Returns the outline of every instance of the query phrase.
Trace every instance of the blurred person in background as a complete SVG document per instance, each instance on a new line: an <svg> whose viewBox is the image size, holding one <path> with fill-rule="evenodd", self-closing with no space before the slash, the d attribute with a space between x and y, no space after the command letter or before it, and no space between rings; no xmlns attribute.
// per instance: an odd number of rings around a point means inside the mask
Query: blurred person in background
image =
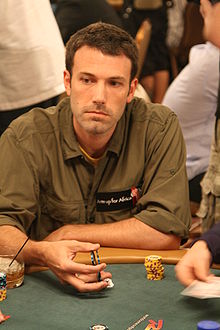
<svg viewBox="0 0 220 330"><path fill-rule="evenodd" d="M69 40L70 36L82 28L90 24L100 21L107 23L113 24L119 27L122 27L122 23L119 16L114 8L105 0L56 0L55 15L63 40L65 44Z"/></svg>
<svg viewBox="0 0 220 330"><path fill-rule="evenodd" d="M65 68L65 49L49 0L21 0L16 2L12 0L0 0L0 27L1 33L0 50L0 136L12 120L36 106L45 108L57 104L59 96L65 91L63 80L63 72Z"/></svg>
<svg viewBox="0 0 220 330"><path fill-rule="evenodd" d="M138 30L144 20L148 19L151 24L151 34L150 41L140 77L140 82L153 102L161 103L164 95L169 84L169 72L170 64L168 46L167 48L166 41L168 24L167 11L167 2L164 0L159 1L151 0L153 1L124 0L124 2L121 11L121 15L124 27L134 38Z"/></svg>
<svg viewBox="0 0 220 330"><path fill-rule="evenodd" d="M186 144L187 156L186 164L189 183L189 189L192 215L194 216L199 207L201 199L201 190L200 183L208 167L210 154L211 143L214 127L217 104L218 91L219 73L218 69L219 65L219 49L208 41L207 43L193 46L190 51L189 62L170 85L166 93L162 103L170 108L176 113L180 123Z"/></svg>
<svg viewBox="0 0 220 330"><path fill-rule="evenodd" d="M176 267L176 276L181 283L186 286L190 285L194 280L209 281L213 276L210 272L210 267L213 262L220 264L220 229L219 198L219 188L220 184L219 175L219 163L220 158L219 141L220 124L219 120L220 116L220 84L219 86L218 102L216 118L215 132L212 145L210 161L208 170L204 179L203 188L207 188L203 197L202 211L204 216L205 223L207 229L207 221L212 228L208 230L197 240L196 240L191 248L178 263ZM220 48L220 2L218 1L201 0L200 10L204 18L204 34L206 38L219 48ZM217 224L213 225L216 220Z"/></svg>
<svg viewBox="0 0 220 330"><path fill-rule="evenodd" d="M72 34L92 23L99 22L109 23L122 28L122 22L116 10L105 0L92 0L94 1L86 0L54 0L54 11L55 15L63 40L64 44L66 44ZM143 98L146 102L150 102L150 99L147 93L139 82L135 91L135 96Z"/></svg>

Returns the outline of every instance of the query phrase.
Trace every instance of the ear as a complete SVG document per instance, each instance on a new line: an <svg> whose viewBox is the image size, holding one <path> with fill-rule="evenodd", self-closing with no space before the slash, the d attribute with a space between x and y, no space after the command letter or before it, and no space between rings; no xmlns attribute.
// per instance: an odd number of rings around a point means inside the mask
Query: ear
<svg viewBox="0 0 220 330"><path fill-rule="evenodd" d="M70 74L68 70L65 70L64 73L64 84L67 96L70 96L71 88L71 78Z"/></svg>
<svg viewBox="0 0 220 330"><path fill-rule="evenodd" d="M129 92L127 98L127 103L130 103L132 100L134 96L135 90L137 86L138 82L138 80L139 79L135 78L131 81L130 86Z"/></svg>

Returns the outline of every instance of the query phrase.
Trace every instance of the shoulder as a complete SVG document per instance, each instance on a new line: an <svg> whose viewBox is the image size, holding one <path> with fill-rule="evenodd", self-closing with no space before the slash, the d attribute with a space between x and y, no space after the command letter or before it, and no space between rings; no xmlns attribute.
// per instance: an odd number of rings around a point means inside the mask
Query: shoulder
<svg viewBox="0 0 220 330"><path fill-rule="evenodd" d="M154 124L159 126L163 126L167 124L168 121L172 118L176 119L176 114L167 107L163 105L155 103L146 103L143 99L139 98L134 98L130 104L128 104L127 110L128 112L128 116L131 116L133 121L142 122L149 125L150 124Z"/></svg>
<svg viewBox="0 0 220 330"><path fill-rule="evenodd" d="M69 112L65 110L70 110L69 102L68 98L62 101L56 106L50 107L45 109L41 108L34 108L30 111L25 114L20 116L11 123L9 127L11 129L7 132L13 132L16 136L18 140L22 140L34 135L38 135L49 134L59 129L60 125L60 121L65 121L65 117Z"/></svg>

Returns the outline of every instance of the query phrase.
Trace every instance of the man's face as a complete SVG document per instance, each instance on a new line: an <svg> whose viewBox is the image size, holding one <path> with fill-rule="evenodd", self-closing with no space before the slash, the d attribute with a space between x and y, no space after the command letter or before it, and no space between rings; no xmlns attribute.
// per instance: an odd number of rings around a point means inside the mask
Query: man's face
<svg viewBox="0 0 220 330"><path fill-rule="evenodd" d="M72 77L70 82L70 75L68 71L64 71L64 81L67 94L70 98L71 106L73 114L73 123L76 133L86 133L94 135L113 133L117 123L123 114L126 104L132 100L137 82L135 78L130 84L131 62L125 55L115 56L105 55L101 51L83 45L76 53L74 57L74 63L72 71Z"/></svg>

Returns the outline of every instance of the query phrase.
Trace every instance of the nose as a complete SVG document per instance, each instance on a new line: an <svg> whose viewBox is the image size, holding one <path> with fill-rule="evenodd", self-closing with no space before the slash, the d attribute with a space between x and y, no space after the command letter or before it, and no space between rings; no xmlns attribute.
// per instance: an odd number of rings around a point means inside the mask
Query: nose
<svg viewBox="0 0 220 330"><path fill-rule="evenodd" d="M98 104L105 104L106 102L106 87L104 82L100 81L94 86L93 103Z"/></svg>

